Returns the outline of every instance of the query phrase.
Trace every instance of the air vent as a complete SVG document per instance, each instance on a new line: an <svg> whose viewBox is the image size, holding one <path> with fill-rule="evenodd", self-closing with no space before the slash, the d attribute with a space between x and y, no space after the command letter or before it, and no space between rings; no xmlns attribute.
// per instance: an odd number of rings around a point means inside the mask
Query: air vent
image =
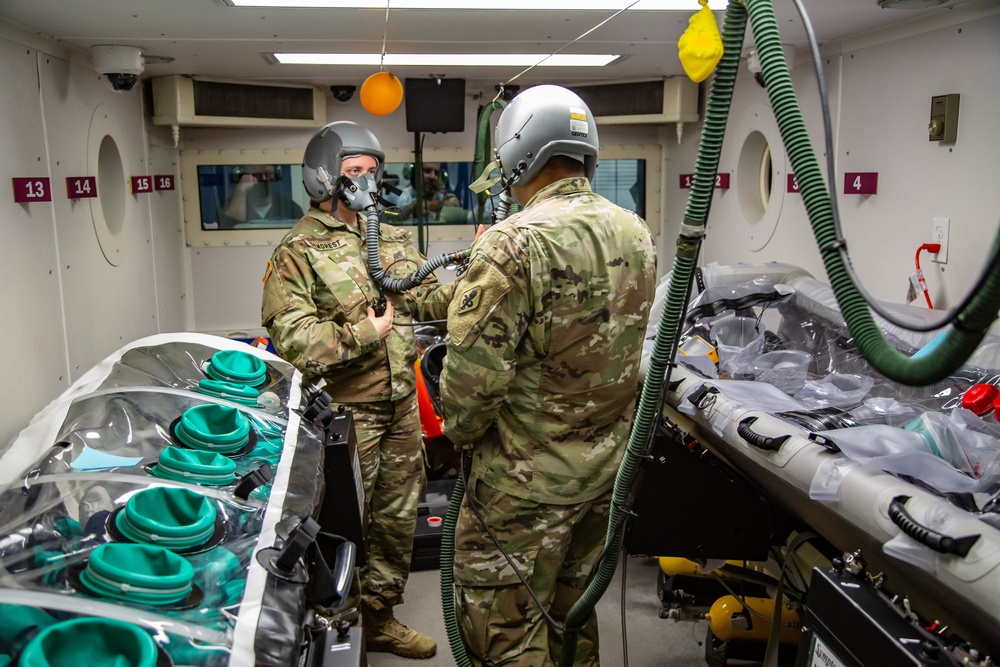
<svg viewBox="0 0 1000 667"><path fill-rule="evenodd" d="M247 83L171 75L152 79L154 110L153 123L162 125L199 126L278 127L319 127L326 123L325 91L317 87L274 84Z"/></svg>
<svg viewBox="0 0 1000 667"><path fill-rule="evenodd" d="M619 82L608 84L580 85L571 87L589 106L598 124L630 124L692 122L699 120L698 109L698 85L683 76L661 79Z"/></svg>

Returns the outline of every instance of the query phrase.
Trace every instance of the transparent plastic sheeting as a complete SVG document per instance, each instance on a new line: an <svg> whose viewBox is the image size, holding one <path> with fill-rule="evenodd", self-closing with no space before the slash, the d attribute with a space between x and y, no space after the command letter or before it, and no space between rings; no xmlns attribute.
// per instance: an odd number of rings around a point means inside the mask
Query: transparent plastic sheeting
<svg viewBox="0 0 1000 667"><path fill-rule="evenodd" d="M124 620L150 630L160 650L178 665L249 664L260 661L294 665L299 659L307 610L305 584L277 583L255 559L256 551L272 546L299 521L314 514L322 495L323 433L287 407L299 407L301 376L277 357L221 338L182 334L175 345L167 335L129 345L90 371L41 413L0 456L0 466L10 483L0 486L0 656L16 656L27 636L67 619L94 617ZM142 540L132 523L122 524L122 516L145 499L165 496L191 498L199 510L192 523L199 527L194 545L169 549L189 563L195 574L189 596L167 605L139 603L119 581L102 579L97 567L108 547ZM176 436L177 421L190 409L219 405L246 428L246 444L224 456L235 464L236 477L225 484L202 485L166 479L151 474L164 451L196 451ZM220 349L247 351L266 360L268 385L279 398L275 405L252 407L195 392L202 363ZM233 493L243 477L267 464L275 476L242 499ZM147 506L144 527L182 515L154 504ZM155 553L174 537L165 532L147 542ZM15 620L30 632L14 632ZM101 554L91 562L91 554L101 547Z"/></svg>
<svg viewBox="0 0 1000 667"><path fill-rule="evenodd" d="M229 663L230 654L225 633L205 626L180 620L171 612L159 612L151 610L137 610L103 601L61 596L57 594L16 589L0 589L0 660L18 656L38 632L68 621L88 618L113 619L125 622L146 632L155 642L159 665L195 665L203 667L221 667ZM78 637L74 643L81 655L87 652L86 637Z"/></svg>
<svg viewBox="0 0 1000 667"><path fill-rule="evenodd" d="M700 276L705 289L690 302L688 325L681 340L694 335L714 343L719 321L756 321L764 338L762 348L757 337L745 337L756 347L729 357L729 364L717 365L706 356L688 357L678 353L677 361L747 408L774 414L811 432L824 432L850 460L910 479L941 492L971 492L985 494L980 502L998 504L1000 498L992 498L1000 489L1000 425L990 412L983 418L961 407L962 394L977 383L1000 383L1000 336L992 331L968 363L944 381L928 387L909 387L896 384L875 371L858 351L838 311L832 290L795 267L774 264L761 267L702 267ZM803 381L790 385L786 382L767 384L755 381L755 360L765 353L795 349L811 356ZM899 349L911 355L932 339L934 333L914 334L881 322L884 336ZM901 317L925 324L942 315L919 307L891 306ZM819 495L830 495L828 484L817 483ZM695 406L683 405L678 408L690 414ZM757 301L752 305L725 307Z"/></svg>
<svg viewBox="0 0 1000 667"><path fill-rule="evenodd" d="M32 474L53 474L90 471L121 467L135 457L142 457L138 464L125 467L130 474L147 475L148 468L155 464L164 448L183 446L175 436L177 420L190 408L217 402L204 395L183 391L142 387L99 391L79 398L68 406L63 423L47 447L39 447L38 452L43 456L33 467ZM232 457L236 465L236 474L241 477L265 464L276 465L281 452L287 421L250 408L236 408L246 417L251 429L245 449Z"/></svg>
<svg viewBox="0 0 1000 667"><path fill-rule="evenodd" d="M0 496L0 567L2 588L8 601L18 599L17 591L39 593L35 600L72 596L84 606L96 600L121 604L120 600L95 595L80 578L95 547L115 540L115 519L132 496L157 484L125 473L99 473L45 475L29 479L26 486L8 487ZM243 503L223 491L194 487L194 491L204 494L215 510L217 526L205 544L178 552L194 567L193 593L184 601L164 607L136 605L125 620L142 618L143 612L170 619L185 637L210 637L216 646L215 655L226 647L244 591L249 563L260 532L264 503L258 499ZM189 644L172 642L169 651L176 664L212 664L212 660L191 662L191 657L210 657L211 653L188 653ZM17 618L6 602L0 604L0 617ZM62 615L53 615L53 621L62 619Z"/></svg>
<svg viewBox="0 0 1000 667"><path fill-rule="evenodd" d="M294 368L273 354L230 339L195 333L179 333L153 336L135 341L115 352L87 372L59 397L42 410L14 440L0 452L0 484L9 483L36 461L42 443L50 444L59 441L54 432L62 423L74 400L97 391L115 388L155 388L173 389L183 393L196 392L201 381L207 379L205 367L214 354L221 350L236 350L260 359L266 367L266 380L259 387L260 401L256 409L281 418L286 416L293 378L298 376ZM224 399L215 399L218 404L237 405Z"/></svg>

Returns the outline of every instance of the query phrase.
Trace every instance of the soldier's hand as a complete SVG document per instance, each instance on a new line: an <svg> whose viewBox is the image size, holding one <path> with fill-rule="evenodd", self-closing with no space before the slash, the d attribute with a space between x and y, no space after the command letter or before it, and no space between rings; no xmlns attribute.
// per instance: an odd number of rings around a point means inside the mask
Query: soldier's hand
<svg viewBox="0 0 1000 667"><path fill-rule="evenodd" d="M475 244L483 234L485 231L485 225L479 224L477 227L476 232L474 238L473 244Z"/></svg>
<svg viewBox="0 0 1000 667"><path fill-rule="evenodd" d="M371 320L378 333L380 340L384 340L392 329L392 322L394 314L394 309L391 302L387 301L385 311L381 316L377 316L373 308L369 306L367 310L368 319Z"/></svg>

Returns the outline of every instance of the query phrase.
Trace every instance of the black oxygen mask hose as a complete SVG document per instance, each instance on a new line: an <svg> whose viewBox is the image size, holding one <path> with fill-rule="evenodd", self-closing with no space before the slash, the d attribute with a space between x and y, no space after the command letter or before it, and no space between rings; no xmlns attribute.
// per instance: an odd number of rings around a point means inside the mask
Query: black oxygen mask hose
<svg viewBox="0 0 1000 667"><path fill-rule="evenodd" d="M365 175L355 180L345 176L340 177L340 188L336 196L352 211L365 212L366 222L367 265L370 273L377 283L385 289L396 292L403 292L419 285L431 275L436 269L451 263L458 263L466 260L471 254L472 249L468 248L452 253L444 253L430 259L411 274L401 279L390 278L382 267L379 252L379 236L380 226L378 205L380 201L387 204L378 195L379 189L371 175Z"/></svg>
<svg viewBox="0 0 1000 667"><path fill-rule="evenodd" d="M463 262L471 256L472 247L450 253L443 253L434 257L430 258L413 273L403 278L391 278L382 267L379 252L379 238L380 224L377 206L373 205L366 209L366 229L367 261L368 269L375 281L385 289L396 292L402 292L413 288L419 285L425 280L437 269L445 265Z"/></svg>

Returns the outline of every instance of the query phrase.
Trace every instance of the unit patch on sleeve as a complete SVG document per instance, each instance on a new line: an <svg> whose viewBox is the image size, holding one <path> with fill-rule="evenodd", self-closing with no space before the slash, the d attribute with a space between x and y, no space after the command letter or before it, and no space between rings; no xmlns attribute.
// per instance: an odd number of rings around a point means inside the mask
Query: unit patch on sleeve
<svg viewBox="0 0 1000 667"><path fill-rule="evenodd" d="M480 287L476 286L469 289L460 297L460 306L458 312L459 314L468 312L476 309L480 303L481 291Z"/></svg>
<svg viewBox="0 0 1000 667"><path fill-rule="evenodd" d="M269 279L272 273L273 269L273 264L272 260L268 260L267 264L267 268L264 276L263 277L263 284L266 286Z"/></svg>

